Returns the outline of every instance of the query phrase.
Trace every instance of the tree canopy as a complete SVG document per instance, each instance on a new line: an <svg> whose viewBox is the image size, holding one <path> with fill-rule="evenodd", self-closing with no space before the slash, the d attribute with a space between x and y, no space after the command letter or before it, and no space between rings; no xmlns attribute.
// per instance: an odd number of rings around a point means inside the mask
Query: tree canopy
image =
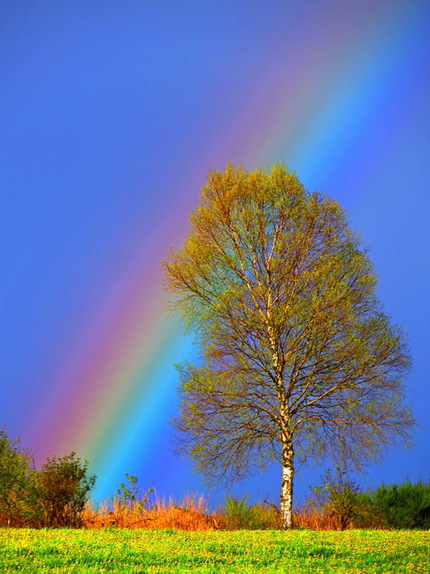
<svg viewBox="0 0 430 574"><path fill-rule="evenodd" d="M199 354L195 362L180 365L179 414L174 422L179 449L193 460L197 468L209 482L242 478L273 460L278 461L282 467L281 510L285 526L291 527L292 489L295 461L330 455L341 456L357 467L378 457L384 447L408 440L414 421L410 410L404 403L402 382L410 367L410 356L403 333L384 312L376 296L376 274L358 235L351 230L346 214L335 200L321 194L305 190L295 174L278 164L267 170L248 171L228 165L224 172L211 171L201 193L200 204L190 218L190 231L182 250L170 252L163 263L166 287L172 294L172 306L181 312L186 327L194 333Z"/></svg>

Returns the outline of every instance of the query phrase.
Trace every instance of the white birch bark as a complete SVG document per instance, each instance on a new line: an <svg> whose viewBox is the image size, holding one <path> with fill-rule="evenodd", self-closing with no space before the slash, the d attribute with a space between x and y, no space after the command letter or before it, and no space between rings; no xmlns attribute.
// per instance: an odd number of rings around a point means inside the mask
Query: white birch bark
<svg viewBox="0 0 430 574"><path fill-rule="evenodd" d="M292 512L293 490L293 483L294 467L293 462L294 454L291 441L289 441L283 445L282 462L282 477L280 497L280 505L282 524L285 529L292 529Z"/></svg>

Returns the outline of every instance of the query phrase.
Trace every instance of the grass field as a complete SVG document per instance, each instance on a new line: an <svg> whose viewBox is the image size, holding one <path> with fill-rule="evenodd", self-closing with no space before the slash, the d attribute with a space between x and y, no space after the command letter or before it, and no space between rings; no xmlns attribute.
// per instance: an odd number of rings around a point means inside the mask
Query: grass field
<svg viewBox="0 0 430 574"><path fill-rule="evenodd" d="M182 573L189 572L202 574L229 573L301 573L327 573L430 574L430 533L422 531L350 531L338 532L292 531L232 531L188 532L172 530L62 530L0 529L0 573L100 573L104 572L123 573Z"/></svg>

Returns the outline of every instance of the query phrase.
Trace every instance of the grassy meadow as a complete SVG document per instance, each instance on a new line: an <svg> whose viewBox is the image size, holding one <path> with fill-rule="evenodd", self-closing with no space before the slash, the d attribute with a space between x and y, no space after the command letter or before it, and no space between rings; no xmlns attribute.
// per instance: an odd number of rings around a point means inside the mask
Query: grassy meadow
<svg viewBox="0 0 430 574"><path fill-rule="evenodd" d="M171 529L159 530L123 529L107 528L99 530L83 529L13 529L1 528L0 533L0 572L5 573L62 573L97 574L102 572L151 574L192 572L201 574L232 573L293 574L297 573L406 574L428 574L430 570L430 533L426 531L377 531L351 530L340 532L299 530L287 531L198 531L190 532Z"/></svg>

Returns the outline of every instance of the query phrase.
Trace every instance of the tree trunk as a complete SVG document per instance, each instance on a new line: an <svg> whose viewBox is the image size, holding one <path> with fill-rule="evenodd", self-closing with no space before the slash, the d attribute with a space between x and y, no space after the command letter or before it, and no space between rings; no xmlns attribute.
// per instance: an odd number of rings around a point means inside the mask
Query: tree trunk
<svg viewBox="0 0 430 574"><path fill-rule="evenodd" d="M293 490L293 482L294 468L293 463L294 453L291 441L288 441L282 448L282 480L280 496L280 502L281 516L283 528L288 529L292 529L292 512Z"/></svg>

